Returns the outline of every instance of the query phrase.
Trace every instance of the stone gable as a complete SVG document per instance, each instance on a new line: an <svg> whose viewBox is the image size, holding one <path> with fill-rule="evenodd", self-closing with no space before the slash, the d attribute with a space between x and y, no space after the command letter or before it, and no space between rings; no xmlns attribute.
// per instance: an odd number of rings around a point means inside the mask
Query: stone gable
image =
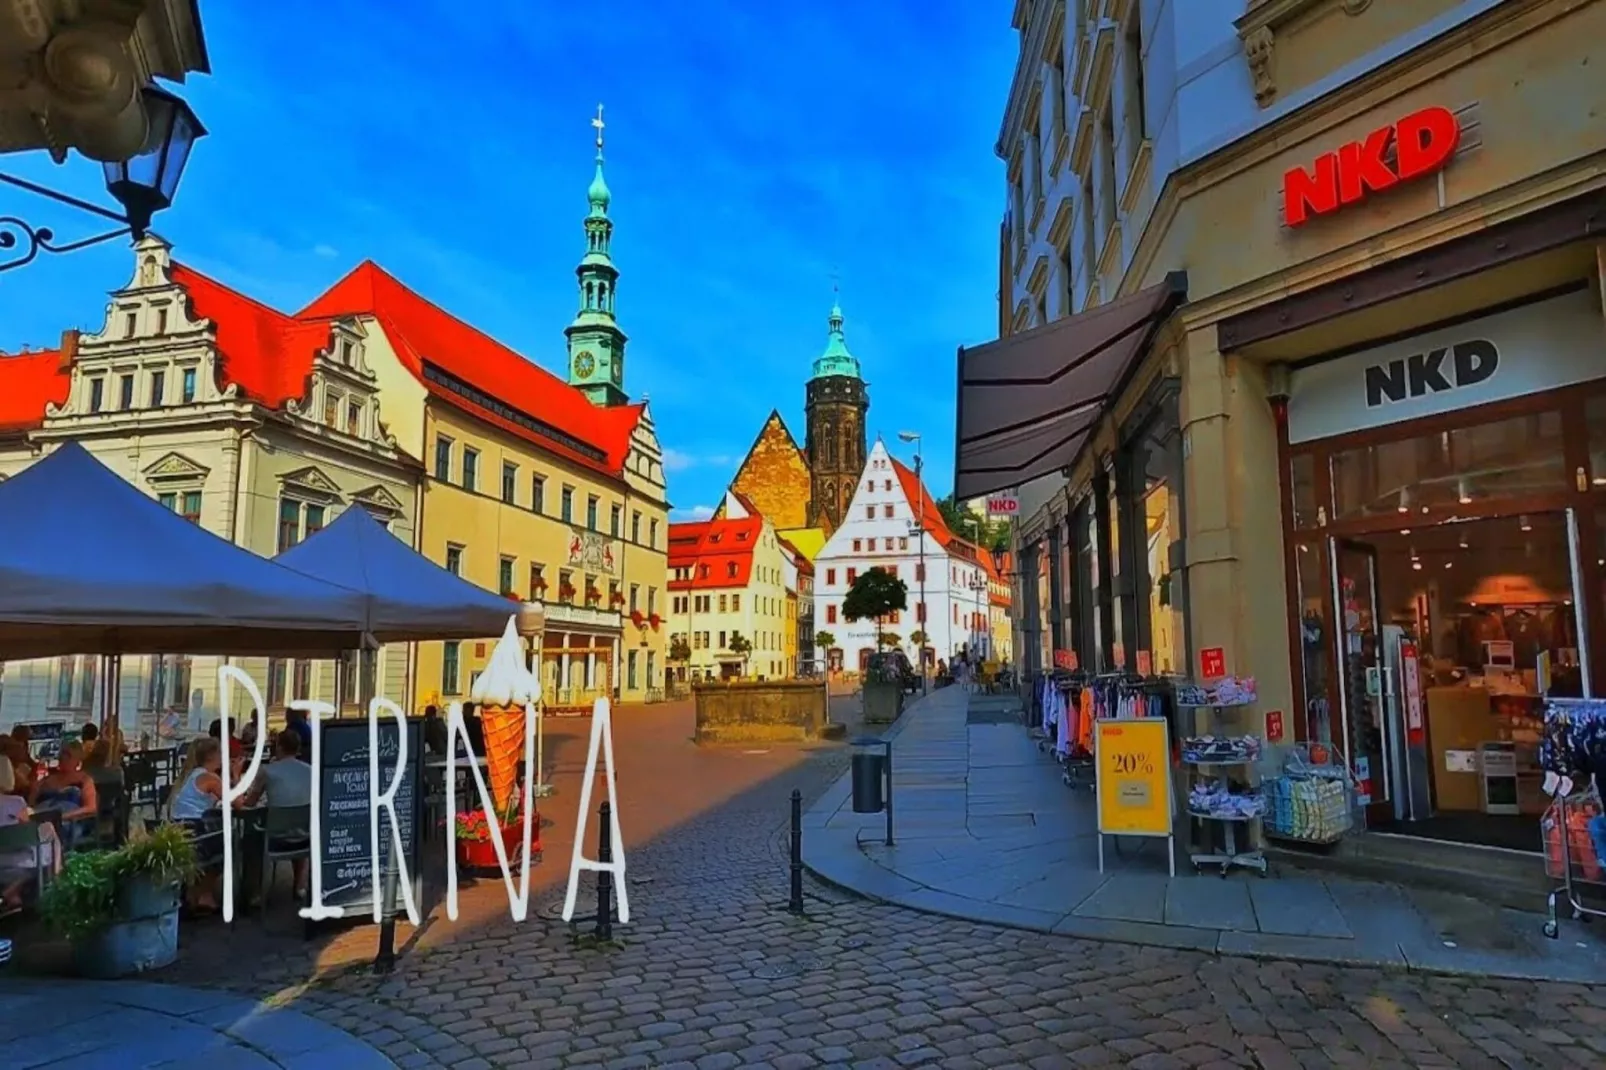
<svg viewBox="0 0 1606 1070"><path fill-rule="evenodd" d="M731 484L732 489L744 495L773 526L782 529L807 526L807 515L811 489L811 473L804 456L778 413L772 411Z"/></svg>

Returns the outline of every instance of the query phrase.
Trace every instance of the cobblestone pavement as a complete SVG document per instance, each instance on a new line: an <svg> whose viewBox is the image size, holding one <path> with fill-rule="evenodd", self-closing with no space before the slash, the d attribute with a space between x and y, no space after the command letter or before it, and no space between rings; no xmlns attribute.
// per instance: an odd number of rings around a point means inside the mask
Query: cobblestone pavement
<svg viewBox="0 0 1606 1070"><path fill-rule="evenodd" d="M1606 1064L1606 984L1590 987L1391 974L1375 970L1235 959L1058 938L943 919L811 887L806 919L785 914L787 798L795 786L812 798L845 769L847 751L837 746L796 755L782 773L684 821L629 853L632 919L613 948L592 946L561 923L535 917L516 927L507 918L500 883L478 889L501 912L407 956L396 974L381 980L364 971L336 971L307 987L307 963L293 954L260 957L252 977L233 982L349 1030L407 1067L776 1067L1128 1067L1150 1070L1178 1067L1600 1067Z"/></svg>

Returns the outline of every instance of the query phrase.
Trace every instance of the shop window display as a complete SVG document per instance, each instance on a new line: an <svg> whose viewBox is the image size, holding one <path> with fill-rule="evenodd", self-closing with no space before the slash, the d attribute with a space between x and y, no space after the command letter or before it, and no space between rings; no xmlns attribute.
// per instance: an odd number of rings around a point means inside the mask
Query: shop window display
<svg viewBox="0 0 1606 1070"><path fill-rule="evenodd" d="M1318 526L1318 500L1316 486L1316 463L1314 455L1307 453L1293 456L1290 460L1290 484L1293 513L1293 525L1296 530L1312 529Z"/></svg>
<svg viewBox="0 0 1606 1070"><path fill-rule="evenodd" d="M1098 608L1102 592L1099 585L1100 563L1098 548L1098 535L1097 512L1089 500L1083 507L1081 528L1082 544L1078 549L1078 578L1081 582L1083 600L1081 613L1087 650L1080 652L1084 663L1101 671L1108 667L1103 664L1104 639L1102 618Z"/></svg>
<svg viewBox="0 0 1606 1070"><path fill-rule="evenodd" d="M1305 705L1305 740L1328 746L1333 742L1331 709L1328 695L1333 686L1333 649L1326 633L1332 589L1325 556L1320 545L1305 540L1296 544L1297 594L1300 620L1299 642Z"/></svg>
<svg viewBox="0 0 1606 1070"><path fill-rule="evenodd" d="M1510 498L1568 491L1572 481L1564 456L1561 414L1543 412L1334 452L1331 461L1335 519L1341 520L1397 514L1409 516L1434 508L1453 509L1497 498Z"/></svg>
<svg viewBox="0 0 1606 1070"><path fill-rule="evenodd" d="M1181 597L1182 580L1171 572L1170 549L1179 534L1180 519L1170 484L1161 480L1152 480L1142 502L1146 533L1146 569L1149 585L1149 639L1153 671L1161 674L1186 673L1187 665Z"/></svg>

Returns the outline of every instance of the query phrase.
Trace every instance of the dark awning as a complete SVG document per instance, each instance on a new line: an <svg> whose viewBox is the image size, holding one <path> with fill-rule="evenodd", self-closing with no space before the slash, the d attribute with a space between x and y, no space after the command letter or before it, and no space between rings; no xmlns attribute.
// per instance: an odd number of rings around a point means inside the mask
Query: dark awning
<svg viewBox="0 0 1606 1070"><path fill-rule="evenodd" d="M1185 272L1173 272L1160 284L1109 304L980 346L959 351L955 481L955 498L965 500L1023 484L1071 465L1110 400L1121 391L1148 350L1159 327L1186 299L1187 279Z"/></svg>

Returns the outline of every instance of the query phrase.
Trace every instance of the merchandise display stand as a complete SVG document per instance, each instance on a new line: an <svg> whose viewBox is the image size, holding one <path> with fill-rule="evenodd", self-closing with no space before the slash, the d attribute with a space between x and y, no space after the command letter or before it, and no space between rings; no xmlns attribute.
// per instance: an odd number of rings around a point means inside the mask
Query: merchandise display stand
<svg viewBox="0 0 1606 1070"><path fill-rule="evenodd" d="M1221 851L1194 853L1189 857L1196 871L1212 865L1219 866L1223 879L1234 867L1254 870L1264 877L1269 872L1263 850L1255 845L1255 828L1261 824L1264 811L1264 799L1260 791L1257 763L1260 756L1260 739L1254 735L1228 737L1215 734L1183 740L1182 759L1190 774L1188 816L1220 826L1224 843ZM1220 715L1226 710L1245 708L1254 701L1252 694L1239 702L1215 701L1216 697L1192 688L1194 701L1184 701L1188 696L1178 694L1179 708L1210 711L1211 732L1219 732ZM1205 782L1211 776L1223 778L1234 769L1243 771L1250 792L1227 796L1207 788ZM1238 831L1243 825L1248 842L1240 849Z"/></svg>

